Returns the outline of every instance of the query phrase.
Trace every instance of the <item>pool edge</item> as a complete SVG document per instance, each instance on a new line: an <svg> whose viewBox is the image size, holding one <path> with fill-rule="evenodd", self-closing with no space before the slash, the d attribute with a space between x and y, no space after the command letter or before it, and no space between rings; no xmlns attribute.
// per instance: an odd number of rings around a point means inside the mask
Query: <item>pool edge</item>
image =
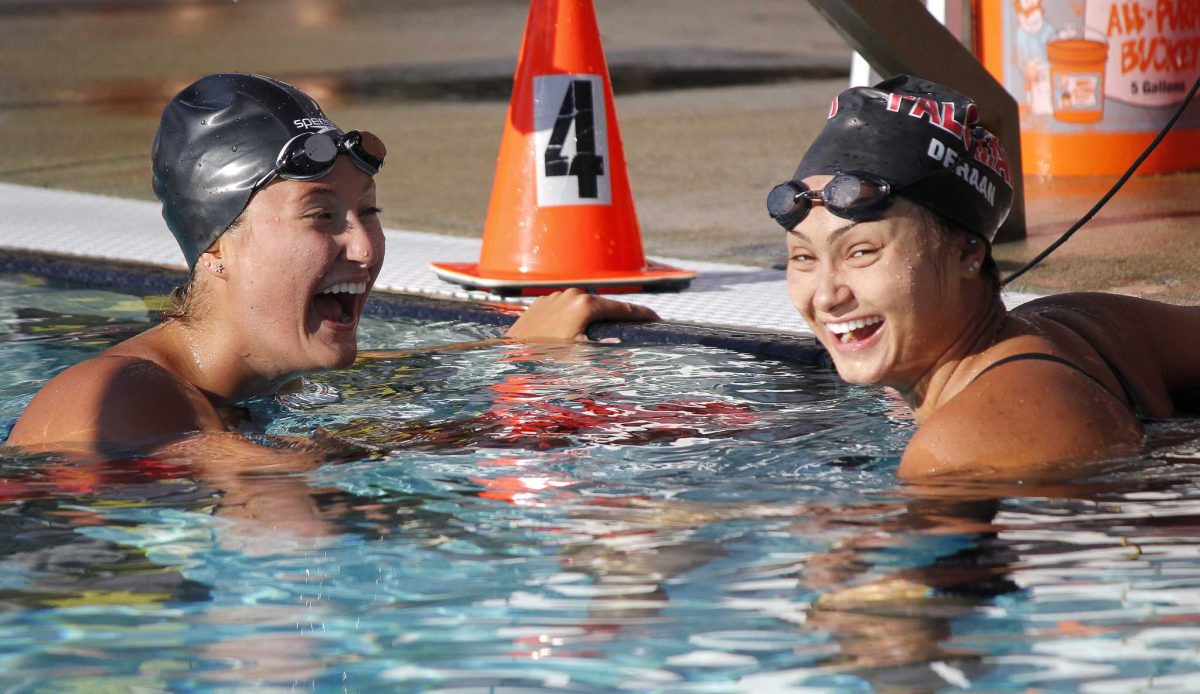
<svg viewBox="0 0 1200 694"><path fill-rule="evenodd" d="M828 354L813 337L784 335L748 329L735 329L665 321L653 323L598 323L589 328L588 335L593 339L616 338L626 342L642 344L700 345L829 368ZM98 287L165 294L186 281L187 273L179 268L57 254L0 248L0 272L23 274ZM511 306L502 307L484 302L430 296L376 289L373 293L365 314L377 317L404 317L428 320L462 320L485 325L508 326L515 318Z"/></svg>

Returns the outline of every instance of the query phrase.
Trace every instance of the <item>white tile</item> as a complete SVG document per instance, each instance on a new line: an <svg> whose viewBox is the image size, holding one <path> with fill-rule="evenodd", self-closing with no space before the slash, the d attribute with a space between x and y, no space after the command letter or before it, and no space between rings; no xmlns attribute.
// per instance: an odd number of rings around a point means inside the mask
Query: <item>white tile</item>
<svg viewBox="0 0 1200 694"><path fill-rule="evenodd" d="M162 220L158 203L0 183L0 248L52 253L179 268L185 267L182 255ZM629 294L617 297L649 306L667 321L680 323L798 335L811 335L788 301L783 271L721 263L655 258L663 263L699 272L689 289L679 293ZM375 290L460 300L527 303L529 299L506 299L480 291L468 291L438 279L429 268L430 261L476 262L482 241L414 231L387 229L385 233L389 249ZM1010 294L1005 297L1010 306L1028 301L1033 295Z"/></svg>

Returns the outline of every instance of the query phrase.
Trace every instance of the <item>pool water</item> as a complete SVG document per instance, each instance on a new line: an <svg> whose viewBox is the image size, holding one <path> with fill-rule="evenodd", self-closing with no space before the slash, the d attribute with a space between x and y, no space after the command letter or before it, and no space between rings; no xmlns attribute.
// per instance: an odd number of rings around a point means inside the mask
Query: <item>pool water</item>
<svg viewBox="0 0 1200 694"><path fill-rule="evenodd" d="M362 346L408 351L309 379L300 393L248 403L261 432L249 434L271 449L270 464L238 458L79 460L0 449L0 687L14 691L875 691L1183 690L1200 688L1200 511L1196 482L1200 425L1185 419L1150 424L1151 449L1141 458L1116 462L1092 479L1052 488L959 489L956 497L910 496L895 480L896 463L914 425L899 402L882 390L846 386L825 370L708 348L614 345L433 349L494 335L495 327L367 318L361 330ZM5 435L37 388L56 373L153 324L156 298L0 276L0 425Z"/></svg>

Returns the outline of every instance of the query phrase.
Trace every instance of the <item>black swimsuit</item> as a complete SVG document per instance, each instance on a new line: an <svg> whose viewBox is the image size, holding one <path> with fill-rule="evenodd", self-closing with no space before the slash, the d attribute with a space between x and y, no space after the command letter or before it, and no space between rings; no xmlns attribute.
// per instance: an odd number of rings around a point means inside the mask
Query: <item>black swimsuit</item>
<svg viewBox="0 0 1200 694"><path fill-rule="evenodd" d="M1090 373L1074 363L1056 355L1044 353L1021 353L1002 358L984 368L971 380L973 382L989 371L1010 362L1026 360L1038 360L1061 364L1077 371L1099 386L1115 398L1124 402L1133 412L1137 417L1147 417L1147 413L1131 385L1121 372L1112 365L1108 360L1101 356L1121 387L1123 394L1117 393Z"/></svg>

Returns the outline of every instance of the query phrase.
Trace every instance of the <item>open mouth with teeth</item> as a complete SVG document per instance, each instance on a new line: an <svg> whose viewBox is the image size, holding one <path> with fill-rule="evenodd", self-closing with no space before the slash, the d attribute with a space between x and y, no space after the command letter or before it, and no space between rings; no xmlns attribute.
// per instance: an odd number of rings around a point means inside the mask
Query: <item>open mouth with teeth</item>
<svg viewBox="0 0 1200 694"><path fill-rule="evenodd" d="M846 345L860 343L867 340L879 331L882 326L883 318L877 316L838 323L827 323L826 327L839 343Z"/></svg>
<svg viewBox="0 0 1200 694"><path fill-rule="evenodd" d="M318 323L328 321L340 326L350 326L356 322L362 298L367 289L367 282L343 282L328 287L317 293L310 302L310 310L313 316L317 319Z"/></svg>

